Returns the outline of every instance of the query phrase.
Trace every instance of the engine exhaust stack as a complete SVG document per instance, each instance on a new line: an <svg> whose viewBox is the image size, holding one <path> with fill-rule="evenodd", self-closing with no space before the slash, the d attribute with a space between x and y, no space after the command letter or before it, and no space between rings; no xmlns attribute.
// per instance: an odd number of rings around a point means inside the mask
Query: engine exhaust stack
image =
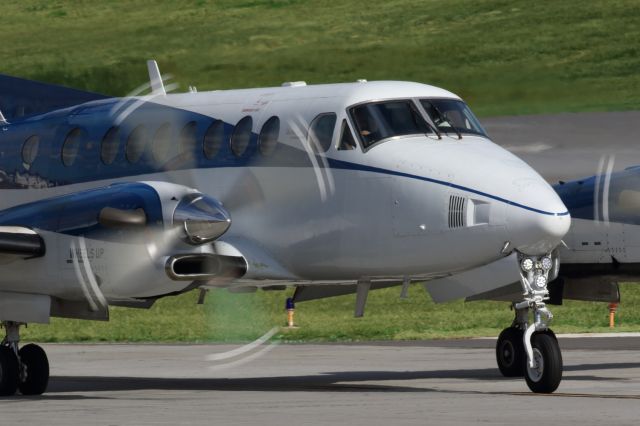
<svg viewBox="0 0 640 426"><path fill-rule="evenodd" d="M170 279L177 281L184 281L207 280L218 278L237 278L243 276L247 270L246 262L242 257L238 257L203 253L201 254L185 254L175 255L168 258L165 265L166 272Z"/></svg>

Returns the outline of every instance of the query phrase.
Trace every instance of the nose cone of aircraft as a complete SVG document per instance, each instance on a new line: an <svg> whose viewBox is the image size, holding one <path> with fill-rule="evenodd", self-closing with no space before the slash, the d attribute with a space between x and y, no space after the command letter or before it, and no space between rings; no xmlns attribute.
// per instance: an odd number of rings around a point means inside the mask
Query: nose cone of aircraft
<svg viewBox="0 0 640 426"><path fill-rule="evenodd" d="M471 184L479 185L485 192L501 199L505 204L504 216L507 238L510 243L510 248L529 255L540 255L547 254L560 244L570 226L571 218L567 208L553 188L533 169L520 159L497 145L485 145L482 152L478 146L476 161L471 158L464 162L468 164L481 164L485 166L470 169L478 173Z"/></svg>
<svg viewBox="0 0 640 426"><path fill-rule="evenodd" d="M540 255L548 253L557 246L568 231L571 223L571 218L566 207L552 188L541 179L535 186L535 190L531 192L530 197L531 202L526 205L511 204L507 207L506 218L508 235L513 248L523 253L531 255Z"/></svg>
<svg viewBox="0 0 640 426"><path fill-rule="evenodd" d="M424 138L405 139L379 145L368 153L370 161L376 160L387 169L399 168L402 173L427 177L431 180L441 182L449 181L452 190L446 188L444 200L449 215L444 223L449 229L456 228L452 235L463 235L462 226L451 227L451 218L455 216L456 203L452 201L452 196L469 199L466 219L460 221L468 226L469 235L467 256L477 262L485 262L491 259L477 254L481 252L489 256L499 255L505 241L509 242L508 250L516 250L532 256L547 254L559 245L570 226L571 219L567 208L553 189L534 169L510 152L484 139L466 135L462 140L453 142L449 139L435 142ZM423 197L422 186L415 184L414 199L419 200ZM418 204L417 212L421 208L428 210L434 203L423 207ZM480 238L476 238L483 228L488 231Z"/></svg>

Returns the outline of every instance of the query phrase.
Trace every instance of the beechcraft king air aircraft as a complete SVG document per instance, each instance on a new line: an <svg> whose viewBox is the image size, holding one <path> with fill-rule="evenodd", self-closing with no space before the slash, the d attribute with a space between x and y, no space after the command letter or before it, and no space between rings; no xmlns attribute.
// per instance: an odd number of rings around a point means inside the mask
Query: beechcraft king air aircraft
<svg viewBox="0 0 640 426"><path fill-rule="evenodd" d="M0 318L7 333L0 348L0 394L40 394L46 390L49 368L44 350L32 344L19 347L19 326L30 323L47 323L52 316L106 321L110 305L148 308L156 299L202 287L297 287L296 298L302 300L356 292L361 315L367 290L401 282L433 280L432 292L444 298L476 294L520 280L523 294L517 304L515 325L503 340L516 339L527 351L526 382L534 392L553 392L561 381L562 361L557 342L547 325L551 315L545 306L547 283L559 273L556 248L571 225L569 212L552 187L524 162L492 142L466 104L455 94L432 86L403 82L365 82L309 86L300 81L273 88L167 94L155 62L149 61L151 95L114 98L4 76L0 78L0 239Z"/></svg>

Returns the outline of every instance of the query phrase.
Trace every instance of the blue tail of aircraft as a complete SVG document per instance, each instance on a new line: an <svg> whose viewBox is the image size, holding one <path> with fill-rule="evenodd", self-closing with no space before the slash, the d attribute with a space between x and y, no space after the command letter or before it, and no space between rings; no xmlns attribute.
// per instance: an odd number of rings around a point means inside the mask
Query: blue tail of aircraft
<svg viewBox="0 0 640 426"><path fill-rule="evenodd" d="M40 114L90 101L109 98L104 95L20 78L0 74L0 114L9 122L33 115Z"/></svg>

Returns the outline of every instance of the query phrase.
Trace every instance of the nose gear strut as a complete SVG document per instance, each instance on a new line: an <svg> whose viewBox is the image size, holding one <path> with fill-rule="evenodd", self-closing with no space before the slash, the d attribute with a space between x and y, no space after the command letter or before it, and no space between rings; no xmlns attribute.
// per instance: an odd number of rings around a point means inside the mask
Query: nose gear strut
<svg viewBox="0 0 640 426"><path fill-rule="evenodd" d="M550 254L542 256L529 256L519 253L518 258L524 300L514 303L515 317L513 324L501 333L496 348L496 355L499 368L503 375L507 377L524 375L527 384L533 392L542 393L550 393L556 390L560 383L562 376L562 359L560 349L554 333L549 329L548 325L553 316L546 306L545 301L549 299L548 282L558 277L559 261L556 255ZM530 323L530 312L533 319Z"/></svg>

